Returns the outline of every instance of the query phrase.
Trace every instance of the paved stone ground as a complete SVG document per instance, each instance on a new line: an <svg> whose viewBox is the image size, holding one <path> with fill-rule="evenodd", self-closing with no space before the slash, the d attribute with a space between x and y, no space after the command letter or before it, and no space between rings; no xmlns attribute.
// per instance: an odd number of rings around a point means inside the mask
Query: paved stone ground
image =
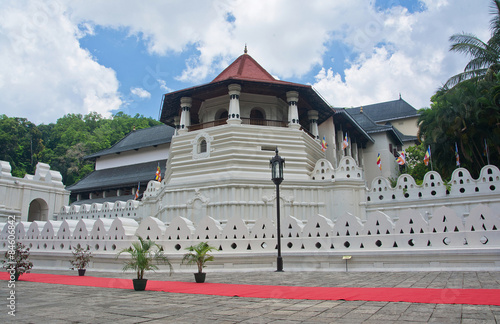
<svg viewBox="0 0 500 324"><path fill-rule="evenodd" d="M178 294L152 291L136 292L132 290L112 289L46 284L20 281L16 286L16 317L9 316L4 296L8 296L7 281L0 281L0 322L7 323L195 323L402 323L500 323L500 306L457 305L351 301L324 301L267 299ZM287 272L282 273L270 272L207 272L207 282L226 283L345 287L407 287L430 288L473 288L500 289L500 272L378 272L374 273L356 272ZM164 273L148 273L147 278L153 280L194 281L192 273L174 273L171 277ZM122 278L134 278L132 273L87 271L87 275ZM76 275L76 271L35 271L37 272Z"/></svg>

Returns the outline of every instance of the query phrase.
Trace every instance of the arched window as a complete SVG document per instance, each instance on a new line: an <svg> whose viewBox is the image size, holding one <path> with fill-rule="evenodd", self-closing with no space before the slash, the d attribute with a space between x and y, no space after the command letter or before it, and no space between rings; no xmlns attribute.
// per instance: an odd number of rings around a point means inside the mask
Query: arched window
<svg viewBox="0 0 500 324"><path fill-rule="evenodd" d="M227 119L228 117L228 111L223 109L219 110L216 114L214 119L217 120L223 119Z"/></svg>
<svg viewBox="0 0 500 324"><path fill-rule="evenodd" d="M264 124L265 116L263 111L259 108L253 108L250 113L250 120L251 124L256 125L262 125Z"/></svg>
<svg viewBox="0 0 500 324"><path fill-rule="evenodd" d="M207 151L207 143L205 139L201 139L199 143L198 152L199 154L204 153L208 152Z"/></svg>

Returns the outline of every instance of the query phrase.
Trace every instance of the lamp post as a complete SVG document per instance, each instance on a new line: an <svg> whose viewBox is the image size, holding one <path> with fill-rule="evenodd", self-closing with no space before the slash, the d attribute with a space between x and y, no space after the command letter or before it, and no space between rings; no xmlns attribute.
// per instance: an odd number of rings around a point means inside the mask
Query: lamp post
<svg viewBox="0 0 500 324"><path fill-rule="evenodd" d="M279 186L283 180L283 169L285 160L278 155L278 149L276 146L276 155L270 160L270 164L272 173L272 180L276 186L276 191L277 213L277 246L278 250L277 263L277 272L283 272L283 261L281 255L281 241L280 218L280 201Z"/></svg>

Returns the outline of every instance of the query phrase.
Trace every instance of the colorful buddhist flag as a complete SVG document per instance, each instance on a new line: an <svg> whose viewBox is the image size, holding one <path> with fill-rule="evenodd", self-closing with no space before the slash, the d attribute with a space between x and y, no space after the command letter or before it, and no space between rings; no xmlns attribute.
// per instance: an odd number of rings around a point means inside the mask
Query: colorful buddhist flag
<svg viewBox="0 0 500 324"><path fill-rule="evenodd" d="M137 200L139 197L140 186L140 182L139 181L138 185L135 195L134 200Z"/></svg>
<svg viewBox="0 0 500 324"><path fill-rule="evenodd" d="M342 145L342 149L346 149L348 146L349 145L347 133L346 132Z"/></svg>
<svg viewBox="0 0 500 324"><path fill-rule="evenodd" d="M429 145L427 150L424 156L424 162L425 166L429 166L428 165L430 161L431 155L430 145Z"/></svg>
<svg viewBox="0 0 500 324"><path fill-rule="evenodd" d="M161 182L161 172L160 165L158 164L155 177L155 180Z"/></svg>
<svg viewBox="0 0 500 324"><path fill-rule="evenodd" d="M458 149L456 141L455 143L455 154L456 162L456 166L460 166L460 159Z"/></svg>
<svg viewBox="0 0 500 324"><path fill-rule="evenodd" d="M324 153L327 149L328 145L326 141L326 139L324 136L321 143L322 150Z"/></svg>
<svg viewBox="0 0 500 324"><path fill-rule="evenodd" d="M380 153L378 153L378 156L376 161L377 165L378 166L380 170L382 170L381 161Z"/></svg>
<svg viewBox="0 0 500 324"><path fill-rule="evenodd" d="M400 155L396 158L396 162L400 165L405 165L406 161L406 159L405 150L403 150Z"/></svg>

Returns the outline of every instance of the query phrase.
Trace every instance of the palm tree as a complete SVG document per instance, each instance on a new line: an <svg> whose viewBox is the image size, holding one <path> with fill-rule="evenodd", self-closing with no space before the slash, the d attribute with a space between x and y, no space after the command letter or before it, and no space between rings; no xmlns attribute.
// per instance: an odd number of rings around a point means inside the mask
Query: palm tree
<svg viewBox="0 0 500 324"><path fill-rule="evenodd" d="M491 11L493 17L490 22L491 37L486 43L473 34L465 33L452 35L450 39L451 44L450 51L466 54L471 59L464 69L464 72L458 74L448 79L444 86L447 89L452 88L459 83L466 80L476 80L483 79L488 76L492 76L500 70L500 0L492 0Z"/></svg>
<svg viewBox="0 0 500 324"><path fill-rule="evenodd" d="M137 279L143 279L144 273L146 271L153 270L158 270L157 264L164 264L169 265L171 273L172 267L168 259L164 254L162 247L153 241L144 239L140 236L138 236L138 242L133 242L131 247L124 249L119 252L117 257L123 253L129 253L131 256L130 260L126 260L123 269L124 271L130 269L135 270L137 274Z"/></svg>
<svg viewBox="0 0 500 324"><path fill-rule="evenodd" d="M216 247L209 246L207 242L200 242L199 244L186 248L189 252L184 255L182 262L187 261L187 264L191 264L196 263L198 268L198 273L202 273L204 266L205 268L205 263L209 261L213 261L214 256L207 253L214 251L219 251Z"/></svg>

